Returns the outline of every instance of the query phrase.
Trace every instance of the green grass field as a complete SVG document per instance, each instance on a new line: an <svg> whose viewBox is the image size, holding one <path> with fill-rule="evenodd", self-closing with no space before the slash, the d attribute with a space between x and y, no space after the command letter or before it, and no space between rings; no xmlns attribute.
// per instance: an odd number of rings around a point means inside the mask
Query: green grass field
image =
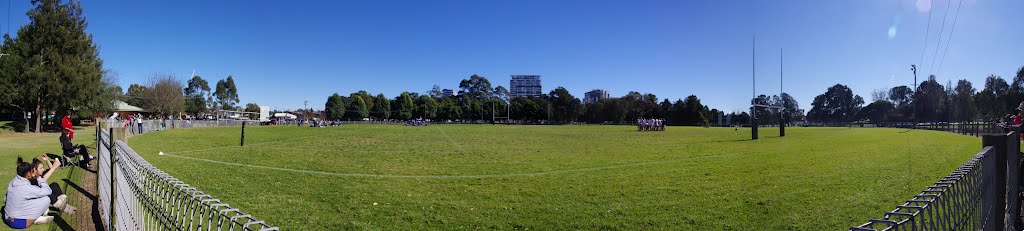
<svg viewBox="0 0 1024 231"><path fill-rule="evenodd" d="M749 142L750 130L727 128L669 127L667 132L638 132L629 126L517 126L495 125L433 125L425 127L407 127L387 125L352 125L332 128L250 127L246 129L246 147L239 147L239 127L185 129L155 132L131 138L128 144L157 167L230 204L287 230L364 229L532 229L555 230L585 229L760 230L828 230L845 229L881 215L955 169L980 150L980 138L933 131L871 128L787 128L787 137L779 138L777 129L762 128L763 139Z"/></svg>

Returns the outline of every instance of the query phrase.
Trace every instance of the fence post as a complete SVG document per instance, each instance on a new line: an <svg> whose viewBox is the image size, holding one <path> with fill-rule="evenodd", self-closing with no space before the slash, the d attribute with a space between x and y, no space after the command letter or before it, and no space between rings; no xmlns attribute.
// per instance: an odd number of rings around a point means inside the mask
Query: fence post
<svg viewBox="0 0 1024 231"><path fill-rule="evenodd" d="M784 137L785 135L785 118L780 118L780 126L779 124L780 130L780 137Z"/></svg>
<svg viewBox="0 0 1024 231"><path fill-rule="evenodd" d="M758 138L758 124L757 119L753 118L751 118L752 137L752 140L757 140Z"/></svg>
<svg viewBox="0 0 1024 231"><path fill-rule="evenodd" d="M246 122L244 121L242 122L241 131L241 137L240 146L244 146L244 142L245 138L244 135Z"/></svg>
<svg viewBox="0 0 1024 231"><path fill-rule="evenodd" d="M115 151L114 132L113 134L114 129L112 126L109 130L109 141L108 152L110 156L109 160L110 164L110 207L110 211L108 211L108 220L109 218L108 227L109 231L114 231L114 224L115 220L114 215L114 211L116 207L115 202L115 178L114 174L115 170L114 165Z"/></svg>
<svg viewBox="0 0 1024 231"><path fill-rule="evenodd" d="M982 136L983 146L993 146L995 150L995 165L993 166L992 184L994 184L994 197L992 201L993 204L988 206L993 210L989 213L990 217L986 220L993 222L989 227L1002 229L1005 225L1006 203L1006 190L1007 186L1006 182L1007 166L1007 145L1008 143L1006 134L986 134Z"/></svg>
<svg viewBox="0 0 1024 231"><path fill-rule="evenodd" d="M1007 152L1005 153L1006 159L1007 181L1005 190L1007 198L1006 217L1012 219L1006 224L1007 230L1019 230L1021 226L1020 213L1020 177L1019 173L1020 161L1020 128L1013 128L1007 135Z"/></svg>

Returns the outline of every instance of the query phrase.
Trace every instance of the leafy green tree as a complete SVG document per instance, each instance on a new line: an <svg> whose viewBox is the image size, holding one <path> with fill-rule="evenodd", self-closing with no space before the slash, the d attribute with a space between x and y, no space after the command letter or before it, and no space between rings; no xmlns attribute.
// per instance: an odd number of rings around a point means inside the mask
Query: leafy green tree
<svg viewBox="0 0 1024 231"><path fill-rule="evenodd" d="M878 100L864 107L856 113L855 120L861 121L863 120L867 120L874 123L883 122L887 122L890 120L888 118L896 108L894 104L888 101L884 100Z"/></svg>
<svg viewBox="0 0 1024 231"><path fill-rule="evenodd" d="M467 95L471 98L477 100L488 99L493 96L493 89L490 82L484 77L474 74L469 79L465 79L460 82L460 95Z"/></svg>
<svg viewBox="0 0 1024 231"><path fill-rule="evenodd" d="M429 91L428 91L427 95L436 99L440 99L444 97L443 91L440 86L437 85L433 85L432 89Z"/></svg>
<svg viewBox="0 0 1024 231"><path fill-rule="evenodd" d="M890 102L897 106L910 104L913 98L912 97L914 94L914 90L909 87L905 86L898 86L890 89L888 95Z"/></svg>
<svg viewBox="0 0 1024 231"><path fill-rule="evenodd" d="M580 100L572 95L564 87L558 87L550 92L549 97L552 109L552 115L554 120L559 121L572 121L577 118L582 108Z"/></svg>
<svg viewBox="0 0 1024 231"><path fill-rule="evenodd" d="M995 75L991 75L986 78L984 89L975 95L976 104L981 117L987 120L991 120L1000 118L1005 114L1010 113L1010 109L1016 107L1006 107L1012 103L1008 102L1009 86L1006 81L999 76Z"/></svg>
<svg viewBox="0 0 1024 231"><path fill-rule="evenodd" d="M976 93L976 91L971 82L965 79L962 79L958 81L953 93L952 98L954 120L959 121L973 121L977 113L973 98Z"/></svg>
<svg viewBox="0 0 1024 231"><path fill-rule="evenodd" d="M483 115L482 112L482 108L479 101L471 97L467 94L461 94L457 97L460 109L462 113L461 119L465 121L478 120L482 119Z"/></svg>
<svg viewBox="0 0 1024 231"><path fill-rule="evenodd" d="M621 98L608 100L604 103L602 112L605 119L605 121L612 121L618 123L624 123L630 110L630 102Z"/></svg>
<svg viewBox="0 0 1024 231"><path fill-rule="evenodd" d="M373 114L375 118L382 120L386 120L390 118L391 114L391 100L387 98L381 93L376 96L374 102L375 100L375 105L373 108Z"/></svg>
<svg viewBox="0 0 1024 231"><path fill-rule="evenodd" d="M349 97L349 104L346 117L351 120L361 120L365 118L369 117L369 110L365 102L362 97Z"/></svg>
<svg viewBox="0 0 1024 231"><path fill-rule="evenodd" d="M34 7L27 12L30 22L19 29L15 40L6 35L4 52L11 55L4 57L5 67L10 69L0 72L10 88L15 88L12 95L8 95L7 106L26 113L31 112L35 117L35 131L40 133L41 117L46 113L71 109L81 110L91 107L111 108L111 94L104 92L111 89L102 78L107 77L104 72L98 50L92 39L92 35L86 32L87 25L80 2L75 1L63 3L58 0L37 0L31 2Z"/></svg>
<svg viewBox="0 0 1024 231"><path fill-rule="evenodd" d="M186 113L196 116L207 112L210 107L209 103L210 101L210 93L211 89L207 81L197 75L191 78L187 83L187 87L183 90L186 97L185 108Z"/></svg>
<svg viewBox="0 0 1024 231"><path fill-rule="evenodd" d="M216 89L214 95L220 105L219 109L228 110L235 110L236 105L239 101L238 91L232 76L229 75L226 79L218 81L216 85Z"/></svg>
<svg viewBox="0 0 1024 231"><path fill-rule="evenodd" d="M542 107L533 100L537 98L519 97L515 97L512 101L511 107L513 119L528 121L537 121L546 118L545 114L541 108Z"/></svg>
<svg viewBox="0 0 1024 231"><path fill-rule="evenodd" d="M686 109L685 102L681 99L677 99L672 105L670 110L666 113L668 114L667 122L672 125L684 125L687 119L685 117Z"/></svg>
<svg viewBox="0 0 1024 231"><path fill-rule="evenodd" d="M672 109L672 103L669 99L665 98L658 106L658 112L654 117L662 119L667 119L670 115L670 113Z"/></svg>
<svg viewBox="0 0 1024 231"><path fill-rule="evenodd" d="M462 112L460 108L456 99L451 97L445 97L440 103L438 114L438 118L441 120L458 120L462 118Z"/></svg>
<svg viewBox="0 0 1024 231"><path fill-rule="evenodd" d="M905 86L898 86L890 89L887 95L890 102L893 103L896 108L893 115L888 119L895 121L911 121L912 117L911 116L913 112L912 102L914 93L914 90L909 87Z"/></svg>
<svg viewBox="0 0 1024 231"><path fill-rule="evenodd" d="M752 118L757 119L759 124L772 124L773 118L777 118L776 117L769 108L765 107L755 107L753 111ZM756 98L752 99L751 103L757 105L771 105L772 103L771 97L762 94L757 96Z"/></svg>
<svg viewBox="0 0 1024 231"><path fill-rule="evenodd" d="M498 98L504 102L510 102L511 93L504 87L502 86L496 86L494 90L494 97Z"/></svg>
<svg viewBox="0 0 1024 231"><path fill-rule="evenodd" d="M689 95L684 101L684 105L685 110L683 120L684 125L704 125L708 123L708 121L704 114L705 107L701 103L699 98L694 95Z"/></svg>
<svg viewBox="0 0 1024 231"><path fill-rule="evenodd" d="M940 115L945 115L944 111L943 102L946 96L946 93L942 85L937 82L935 76L931 75L928 79L920 84L913 97L913 104L917 121L926 122L934 122L942 120Z"/></svg>
<svg viewBox="0 0 1024 231"><path fill-rule="evenodd" d="M417 99L416 104L417 106L415 115L422 118L427 119L435 119L437 115L438 107L438 103L434 98L427 95L422 95Z"/></svg>
<svg viewBox="0 0 1024 231"><path fill-rule="evenodd" d="M413 113L415 109L415 105L413 100L409 93L410 92L403 92L400 96L396 97L395 102L397 109L398 115L397 113L397 118L401 120L408 120L413 118Z"/></svg>
<svg viewBox="0 0 1024 231"><path fill-rule="evenodd" d="M362 98L363 100L366 104L367 108L371 111L373 111L376 105L375 104L376 98L372 95L363 90L360 90L360 91L353 93L350 94L349 99L352 99L356 97Z"/></svg>
<svg viewBox="0 0 1024 231"><path fill-rule="evenodd" d="M248 103L243 111L248 112L260 113L260 106L254 103ZM254 119L252 120L259 119L259 114L248 114L249 119Z"/></svg>
<svg viewBox="0 0 1024 231"><path fill-rule="evenodd" d="M130 105L137 106L143 106L143 100L144 94L148 87L138 84L131 84L124 95L124 102Z"/></svg>
<svg viewBox="0 0 1024 231"><path fill-rule="evenodd" d="M803 117L803 111L799 108L799 104L790 94L786 93L782 93L780 97L782 101L782 106L784 110L784 115L785 120L789 122L798 121Z"/></svg>
<svg viewBox="0 0 1024 231"><path fill-rule="evenodd" d="M863 104L863 98L858 95L853 94L852 90L846 86L841 84L837 84L828 88L826 93L816 96L812 104L812 109L808 112L807 119L820 122L847 122L852 121L853 117Z"/></svg>
<svg viewBox="0 0 1024 231"><path fill-rule="evenodd" d="M325 113L326 119L331 120L338 120L342 119L345 114L346 110L345 105L345 98L337 93L335 93L329 96L325 104Z"/></svg>

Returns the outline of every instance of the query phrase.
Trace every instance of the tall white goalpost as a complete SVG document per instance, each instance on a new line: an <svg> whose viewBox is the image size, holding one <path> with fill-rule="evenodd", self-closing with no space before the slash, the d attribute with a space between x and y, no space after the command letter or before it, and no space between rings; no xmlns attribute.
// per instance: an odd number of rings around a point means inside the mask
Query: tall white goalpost
<svg viewBox="0 0 1024 231"><path fill-rule="evenodd" d="M780 117L779 121L780 137L785 137L785 113L784 102L779 102L779 105L762 104L758 104L753 101L757 98L756 87L756 35L754 35L752 45L752 96L750 109L751 111L750 115L751 115L750 121L752 130L751 131L752 140L758 140L758 125L759 127L757 112L757 108L778 109L779 111ZM780 92L779 97L781 101L785 101L782 97L783 91L782 58L782 50L780 47Z"/></svg>

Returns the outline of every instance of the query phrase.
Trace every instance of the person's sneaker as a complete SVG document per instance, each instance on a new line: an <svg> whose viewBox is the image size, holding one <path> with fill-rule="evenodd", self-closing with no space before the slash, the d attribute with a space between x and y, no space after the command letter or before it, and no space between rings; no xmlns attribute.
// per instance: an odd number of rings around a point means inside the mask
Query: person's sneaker
<svg viewBox="0 0 1024 231"><path fill-rule="evenodd" d="M52 222L54 218L53 216L47 216L43 215L45 216L41 216L36 219L33 224L44 224Z"/></svg>
<svg viewBox="0 0 1024 231"><path fill-rule="evenodd" d="M53 205L55 208L62 209L66 206L67 206L67 196L65 195L62 195L58 196L56 201Z"/></svg>
<svg viewBox="0 0 1024 231"><path fill-rule="evenodd" d="M71 215L75 214L77 210L77 208L73 206L69 205L65 205L64 207L60 209L60 212L64 214Z"/></svg>

